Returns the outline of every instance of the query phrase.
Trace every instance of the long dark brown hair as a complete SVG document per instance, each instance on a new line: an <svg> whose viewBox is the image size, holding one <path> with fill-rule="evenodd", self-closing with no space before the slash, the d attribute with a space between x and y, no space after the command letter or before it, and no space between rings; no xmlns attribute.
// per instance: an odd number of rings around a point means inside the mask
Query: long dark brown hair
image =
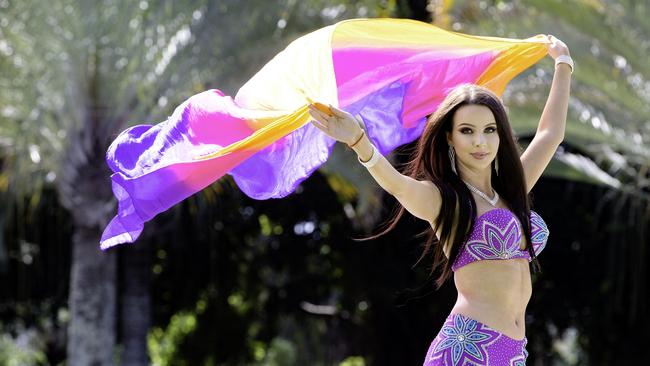
<svg viewBox="0 0 650 366"><path fill-rule="evenodd" d="M425 256L433 251L433 263L431 269L431 275L441 266L441 272L436 281L437 289L452 275L452 265L459 253L462 245L467 241L475 222L477 214L476 203L470 191L457 174L452 171L448 151L447 132L451 133L453 125L453 116L461 106L471 104L485 106L491 110L495 118L500 141L497 156L499 170L497 175L493 161L491 179L493 189L507 202L508 207L522 223L527 249L532 259L530 267L532 273L542 271L531 244L530 199L527 193L523 169L520 159L520 149L514 139L504 106L496 95L486 88L470 84L463 84L453 89L429 118L411 160L405 164L404 174L418 180L428 180L434 183L440 191L442 199L440 213L432 226L419 235L428 235L422 254L414 265L418 264ZM406 210L401 204L399 210L387 223L385 230L376 235L356 240L361 241L373 239L385 234L393 229ZM452 244L448 260L443 249ZM436 238L436 232L440 232L440 237Z"/></svg>

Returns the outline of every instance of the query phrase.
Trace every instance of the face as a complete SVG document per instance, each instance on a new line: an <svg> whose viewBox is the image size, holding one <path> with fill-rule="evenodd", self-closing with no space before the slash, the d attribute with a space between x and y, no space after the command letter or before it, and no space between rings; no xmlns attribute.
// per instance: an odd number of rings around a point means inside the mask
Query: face
<svg viewBox="0 0 650 366"><path fill-rule="evenodd" d="M468 168L474 170L478 170L489 169L492 162L495 158L499 147L499 139L495 117L489 108L485 106L469 104L461 107L456 111L453 117L453 124L451 133L447 133L447 138L449 145L454 147L456 154L456 158L459 169Z"/></svg>

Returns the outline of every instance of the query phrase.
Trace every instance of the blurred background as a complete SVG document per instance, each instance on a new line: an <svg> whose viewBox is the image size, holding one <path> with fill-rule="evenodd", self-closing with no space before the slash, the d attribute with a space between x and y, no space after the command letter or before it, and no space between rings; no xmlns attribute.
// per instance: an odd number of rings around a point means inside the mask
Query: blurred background
<svg viewBox="0 0 650 366"><path fill-rule="evenodd" d="M425 0L264 0L178 1L0 0L0 365L422 365L427 349L457 298L452 281L435 292L428 262L413 266L421 252L427 223L408 215L394 231L376 240L356 243L352 239L376 232L396 207L396 201L380 189L351 151L337 145L329 161L285 199L257 201L242 194L229 175L149 222L137 243L99 253L99 236L116 209L104 156L107 148L120 131L134 124L163 122L178 104L194 94L215 87L231 95L275 54L300 35L344 19L360 17L402 17L422 20L461 33L518 38L550 32L568 44L575 63L566 139L533 192L534 208L548 223L551 235L540 260L544 272L535 275L526 321L530 365L628 365L646 362L649 323L647 310L650 209L650 5L647 0L515 0L511 1ZM503 97L522 148L531 140L550 87L554 66L549 56L513 80ZM388 157L399 168L414 146L404 145Z"/></svg>

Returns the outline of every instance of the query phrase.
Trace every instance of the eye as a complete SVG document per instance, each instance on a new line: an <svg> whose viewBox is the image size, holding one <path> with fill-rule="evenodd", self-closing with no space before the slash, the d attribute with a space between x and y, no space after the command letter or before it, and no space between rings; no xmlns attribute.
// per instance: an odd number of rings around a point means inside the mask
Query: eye
<svg viewBox="0 0 650 366"><path fill-rule="evenodd" d="M496 132L496 127L487 127L485 130L486 133L492 133Z"/></svg>
<svg viewBox="0 0 650 366"><path fill-rule="evenodd" d="M468 128L461 128L460 132L463 134L468 134L472 133L472 129Z"/></svg>

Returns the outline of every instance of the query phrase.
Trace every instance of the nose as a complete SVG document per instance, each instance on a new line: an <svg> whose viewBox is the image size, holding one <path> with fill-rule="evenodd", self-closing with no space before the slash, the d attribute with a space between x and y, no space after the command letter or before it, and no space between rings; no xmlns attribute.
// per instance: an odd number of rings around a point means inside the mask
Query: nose
<svg viewBox="0 0 650 366"><path fill-rule="evenodd" d="M485 136L481 133L477 133L479 134L475 134L474 145L474 146L478 147L487 145Z"/></svg>

